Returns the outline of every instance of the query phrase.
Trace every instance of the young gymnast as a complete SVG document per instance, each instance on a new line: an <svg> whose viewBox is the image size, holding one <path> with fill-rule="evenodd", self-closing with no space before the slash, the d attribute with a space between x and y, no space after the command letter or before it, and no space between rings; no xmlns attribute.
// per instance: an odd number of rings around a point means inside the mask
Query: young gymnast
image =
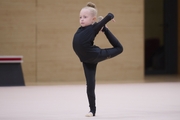
<svg viewBox="0 0 180 120"><path fill-rule="evenodd" d="M97 15L97 11L96 7L94 3L88 2L86 6L80 10L80 26L77 31L74 35L73 42L73 48L76 54L79 58L82 63L86 80L87 90L87 95L89 103L90 110L86 117L90 117L95 116L96 112L95 93L95 82L96 68L98 63L109 58L110 58L114 57L123 52L123 48L121 44L117 39L109 30L106 26L106 25L109 21L113 20L114 16L112 13L108 13L101 21L97 22L96 21ZM102 31L105 35L113 47L111 48L102 49L94 44L94 40L99 31Z"/></svg>

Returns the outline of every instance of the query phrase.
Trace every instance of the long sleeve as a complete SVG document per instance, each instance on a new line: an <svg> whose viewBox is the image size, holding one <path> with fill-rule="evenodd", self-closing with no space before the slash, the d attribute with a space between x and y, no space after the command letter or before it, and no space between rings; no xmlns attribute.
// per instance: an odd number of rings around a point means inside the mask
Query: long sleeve
<svg viewBox="0 0 180 120"><path fill-rule="evenodd" d="M95 33L96 34L101 30L104 25L105 27L105 24L114 18L114 15L112 13L108 13L104 18L104 19L101 20L101 21L97 23L93 26Z"/></svg>

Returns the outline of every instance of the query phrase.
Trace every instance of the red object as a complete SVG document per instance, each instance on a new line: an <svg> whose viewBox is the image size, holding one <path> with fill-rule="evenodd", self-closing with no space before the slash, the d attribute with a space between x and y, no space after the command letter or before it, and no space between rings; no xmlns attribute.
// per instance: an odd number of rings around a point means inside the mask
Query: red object
<svg viewBox="0 0 180 120"><path fill-rule="evenodd" d="M0 63L19 63L23 62L22 59L24 57L20 56L0 56Z"/></svg>

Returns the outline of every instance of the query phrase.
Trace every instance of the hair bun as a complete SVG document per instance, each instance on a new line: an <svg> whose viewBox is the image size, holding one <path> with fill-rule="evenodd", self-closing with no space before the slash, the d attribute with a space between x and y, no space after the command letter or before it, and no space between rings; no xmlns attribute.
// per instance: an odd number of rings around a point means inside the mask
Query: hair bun
<svg viewBox="0 0 180 120"><path fill-rule="evenodd" d="M99 16L98 18L98 22L100 22L103 18L103 16Z"/></svg>
<svg viewBox="0 0 180 120"><path fill-rule="evenodd" d="M96 8L96 5L94 3L90 2L88 2L87 5L89 7Z"/></svg>

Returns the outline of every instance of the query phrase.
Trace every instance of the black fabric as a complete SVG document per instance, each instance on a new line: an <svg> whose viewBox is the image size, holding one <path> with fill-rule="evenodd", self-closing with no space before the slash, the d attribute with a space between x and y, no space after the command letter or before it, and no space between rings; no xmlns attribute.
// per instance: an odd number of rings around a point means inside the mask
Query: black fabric
<svg viewBox="0 0 180 120"><path fill-rule="evenodd" d="M99 22L92 25L91 25L84 27L80 27L75 34L73 40L73 48L75 52L79 58L81 62L90 61L91 61L98 57L99 54L101 50L99 47L94 45L94 42L93 42L96 36L103 26L114 17L113 14L109 13L103 20Z"/></svg>
<svg viewBox="0 0 180 120"><path fill-rule="evenodd" d="M97 63L102 61L116 56L121 53L122 53L123 49L122 45L121 44L115 36L106 28L104 31L105 35L109 41L110 43L113 47L114 48L110 48L100 49L100 51L98 57L96 58L92 61L87 61L85 62L92 63Z"/></svg>
<svg viewBox="0 0 180 120"><path fill-rule="evenodd" d="M97 64L102 61L116 56L121 53L122 53L123 49L122 45L121 44L115 36L110 32L108 28L105 27L105 24L115 17L114 16L114 15L110 13L100 22L84 27L80 27L75 34L73 40L73 48L75 52L79 58L83 65L85 75L86 79L87 89L87 93L89 104L90 110L93 114L95 117L96 109L96 104L95 99L96 101L95 92L95 87L96 79L95 79ZM102 30L109 41L110 43L113 47L111 48L102 49L95 45L93 41L98 33L103 27L103 30Z"/></svg>
<svg viewBox="0 0 180 120"><path fill-rule="evenodd" d="M83 63L83 66L86 79L87 91L87 95L89 103L90 110L93 114L94 116L96 112L96 107L95 102L96 98L95 97L95 85L96 79L95 81L96 70L97 64L85 63Z"/></svg>

